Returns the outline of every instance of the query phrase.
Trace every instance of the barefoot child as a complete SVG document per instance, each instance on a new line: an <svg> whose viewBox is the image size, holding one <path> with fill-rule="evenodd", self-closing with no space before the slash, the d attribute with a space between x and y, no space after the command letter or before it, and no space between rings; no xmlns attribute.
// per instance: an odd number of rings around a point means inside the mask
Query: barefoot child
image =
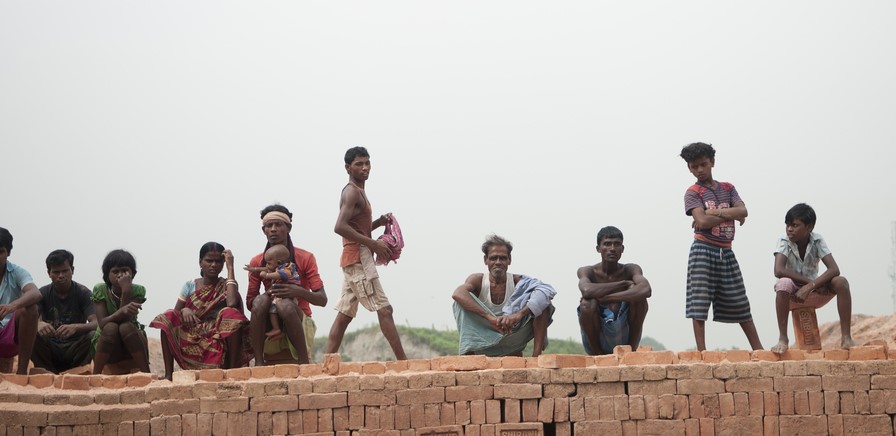
<svg viewBox="0 0 896 436"><path fill-rule="evenodd" d="M686 317L692 319L697 350L705 350L705 324L711 304L713 308L713 320L718 322L739 323L753 350L763 349L751 315L750 306L738 262L731 248L735 233L735 220L743 225L748 214L744 203L732 184L714 180L712 173L715 151L711 145L697 142L684 147L680 155L687 163L689 171L697 178L696 183L687 189L684 200L686 214L693 218L694 240L689 253L687 280Z"/></svg>
<svg viewBox="0 0 896 436"><path fill-rule="evenodd" d="M143 325L137 320L137 316L145 300L146 289L142 286L131 282L137 271L134 257L127 251L118 249L109 252L102 263L103 281L93 288L92 299L94 303L98 326L92 341L94 353L94 374L101 374L107 363L115 363L132 360L133 364L130 368L122 368L128 372L136 371L150 372L148 357L148 347Z"/></svg>
<svg viewBox="0 0 896 436"><path fill-rule="evenodd" d="M292 262L288 248L283 245L274 245L264 252L265 267L251 267L247 265L244 269L251 272L259 275L262 280L271 280L275 283L280 282L301 285L300 278L296 264ZM279 337L282 333L279 322L276 304L281 298L275 296L270 307L270 320L272 329L265 335L272 338Z"/></svg>
<svg viewBox="0 0 896 436"><path fill-rule="evenodd" d="M851 295L848 281L841 275L837 264L823 237L813 231L817 218L814 209L805 203L801 203L792 207L785 215L786 235L779 238L774 254L774 274L778 279L774 287L776 294L776 309L779 331L779 342L770 350L776 353L783 353L788 350L789 341L787 332L789 312L794 309L808 307L817 309L824 306L836 295L841 331L841 348L848 348L855 345L851 336ZM819 261L824 263L826 270L822 275L817 274Z"/></svg>

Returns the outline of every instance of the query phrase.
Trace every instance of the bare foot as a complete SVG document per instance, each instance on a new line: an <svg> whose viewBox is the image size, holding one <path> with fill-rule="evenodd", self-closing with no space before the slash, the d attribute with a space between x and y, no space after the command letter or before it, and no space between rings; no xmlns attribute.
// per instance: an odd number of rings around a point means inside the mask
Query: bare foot
<svg viewBox="0 0 896 436"><path fill-rule="evenodd" d="M854 342L851 336L844 336L841 340L841 348L846 349L859 345L855 342Z"/></svg>
<svg viewBox="0 0 896 436"><path fill-rule="evenodd" d="M280 329L273 329L264 334L269 338L274 339L279 339L280 335L281 337L283 333Z"/></svg>
<svg viewBox="0 0 896 436"><path fill-rule="evenodd" d="M772 347L770 351L777 354L782 354L788 350L789 348L789 343L788 345L789 340L785 339L781 339L776 345Z"/></svg>

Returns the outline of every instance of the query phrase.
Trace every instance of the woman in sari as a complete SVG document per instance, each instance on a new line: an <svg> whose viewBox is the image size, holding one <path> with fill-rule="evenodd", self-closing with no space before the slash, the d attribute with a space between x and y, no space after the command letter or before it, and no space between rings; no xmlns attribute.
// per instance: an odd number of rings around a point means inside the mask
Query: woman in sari
<svg viewBox="0 0 896 436"><path fill-rule="evenodd" d="M234 275L233 254L217 242L208 242L200 248L200 259L201 277L184 284L175 307L159 315L149 324L162 331L161 340L166 379L172 380L174 359L182 369L234 368L247 365L251 357L251 350L248 344L248 336L243 334L248 326L248 320L243 313L242 302ZM227 280L218 276L226 264L227 270Z"/></svg>

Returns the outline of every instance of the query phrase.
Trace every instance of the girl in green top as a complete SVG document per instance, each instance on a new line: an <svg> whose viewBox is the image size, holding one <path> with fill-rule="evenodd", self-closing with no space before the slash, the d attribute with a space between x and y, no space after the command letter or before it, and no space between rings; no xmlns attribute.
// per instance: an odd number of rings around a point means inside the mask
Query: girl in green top
<svg viewBox="0 0 896 436"><path fill-rule="evenodd" d="M93 339L94 353L94 374L101 374L107 363L128 363L128 367L121 369L127 373L135 371L149 372L147 341L143 325L138 322L137 315L145 299L145 287L131 282L136 273L136 261L128 251L118 249L108 253L103 262L102 267L104 283L97 284L93 290L92 299L95 305L98 327Z"/></svg>

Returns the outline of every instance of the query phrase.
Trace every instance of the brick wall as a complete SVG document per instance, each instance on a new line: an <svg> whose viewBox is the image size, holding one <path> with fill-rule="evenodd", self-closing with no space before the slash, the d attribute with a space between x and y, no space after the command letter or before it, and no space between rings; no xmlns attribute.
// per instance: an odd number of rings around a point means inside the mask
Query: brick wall
<svg viewBox="0 0 896 436"><path fill-rule="evenodd" d="M657 351L631 352L620 346L611 356L545 355L538 358L462 356L400 362L342 362L333 354L318 364L175 372L173 383L146 375L110 376L0 375L0 435L241 435L258 434L381 435L462 435L485 436L685 434L689 435L894 434L896 409L896 353L881 345L807 353L793 350L780 357L766 351L685 352Z"/></svg>

